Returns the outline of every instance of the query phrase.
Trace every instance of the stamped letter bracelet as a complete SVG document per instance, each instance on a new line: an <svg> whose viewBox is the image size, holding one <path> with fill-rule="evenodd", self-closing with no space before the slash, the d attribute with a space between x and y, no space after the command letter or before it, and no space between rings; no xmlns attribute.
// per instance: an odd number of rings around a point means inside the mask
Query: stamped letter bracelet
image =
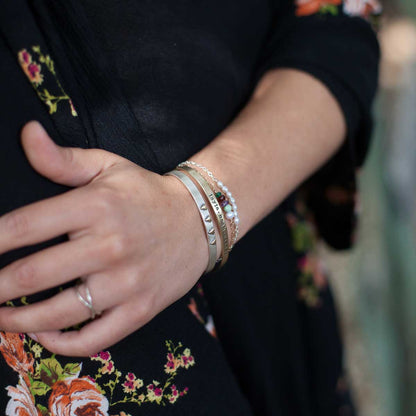
<svg viewBox="0 0 416 416"><path fill-rule="evenodd" d="M193 161L186 161L177 165L176 169L166 173L166 175L172 175L178 178L187 188L196 203L206 232L209 254L208 264L204 274L220 269L227 261L229 254L237 239L238 235L238 226L239 220L235 200L229 190L222 182L215 178L211 172L203 166ZM221 248L219 257L217 259L217 244L216 239L215 226L218 231L221 242Z"/></svg>

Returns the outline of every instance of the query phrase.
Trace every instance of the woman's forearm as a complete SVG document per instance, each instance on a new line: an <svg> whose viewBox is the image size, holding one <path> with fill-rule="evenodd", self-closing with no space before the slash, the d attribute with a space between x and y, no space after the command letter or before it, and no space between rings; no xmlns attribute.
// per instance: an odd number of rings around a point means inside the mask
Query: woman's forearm
<svg viewBox="0 0 416 416"><path fill-rule="evenodd" d="M237 202L240 221L240 238L279 204L293 190L332 156L341 145L346 135L346 123L339 103L323 83L306 72L288 68L280 68L267 72L259 83L247 105L229 126L207 146L190 158L210 169L232 192Z"/></svg>

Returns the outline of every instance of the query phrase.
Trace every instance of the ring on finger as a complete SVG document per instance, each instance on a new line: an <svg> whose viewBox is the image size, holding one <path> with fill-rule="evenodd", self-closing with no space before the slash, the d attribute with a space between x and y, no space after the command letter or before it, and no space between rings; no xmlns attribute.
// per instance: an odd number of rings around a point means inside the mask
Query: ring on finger
<svg viewBox="0 0 416 416"><path fill-rule="evenodd" d="M77 283L75 288L76 290L77 297L80 302L90 310L90 317L93 321L97 315L98 317L101 313L102 312L97 312L93 305L93 301L91 293L88 287L87 282L80 279ZM80 292L83 287L85 293Z"/></svg>

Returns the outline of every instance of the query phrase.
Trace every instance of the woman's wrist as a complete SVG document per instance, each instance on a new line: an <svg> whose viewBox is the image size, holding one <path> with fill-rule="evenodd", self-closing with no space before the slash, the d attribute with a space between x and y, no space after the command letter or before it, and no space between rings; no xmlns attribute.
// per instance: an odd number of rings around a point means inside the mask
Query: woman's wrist
<svg viewBox="0 0 416 416"><path fill-rule="evenodd" d="M262 79L248 104L233 122L207 146L189 158L206 167L230 189L239 207L240 227L239 240L243 237L252 227L270 212L291 192L333 155L343 142L346 134L346 123L340 106L335 98L323 83L306 72L293 69L279 69L270 72Z"/></svg>
<svg viewBox="0 0 416 416"><path fill-rule="evenodd" d="M183 238L178 244L183 244L186 240L186 245L182 248L185 250L190 250L194 253L193 260L198 271L197 275L199 276L203 274L208 263L209 255L204 228L200 217L199 212L191 195L187 189L177 178L166 175L161 176L166 184L170 196L169 200L172 201L169 207L173 212L175 220L171 225L173 227L180 227Z"/></svg>

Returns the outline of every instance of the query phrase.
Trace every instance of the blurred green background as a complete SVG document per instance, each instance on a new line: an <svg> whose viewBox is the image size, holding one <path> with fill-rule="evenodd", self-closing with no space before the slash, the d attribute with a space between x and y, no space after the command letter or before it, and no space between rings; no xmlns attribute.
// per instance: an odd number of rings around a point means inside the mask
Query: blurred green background
<svg viewBox="0 0 416 416"><path fill-rule="evenodd" d="M416 197L416 0L387 1L383 0L384 14L379 35L382 51L380 86L374 106L375 127L370 153L360 174L361 204L361 217L357 243L354 249L346 253L335 253L322 246L322 250L333 273L333 284L341 312L341 321L346 347L347 366L354 386L354 393L361 416L416 416Z"/></svg>

